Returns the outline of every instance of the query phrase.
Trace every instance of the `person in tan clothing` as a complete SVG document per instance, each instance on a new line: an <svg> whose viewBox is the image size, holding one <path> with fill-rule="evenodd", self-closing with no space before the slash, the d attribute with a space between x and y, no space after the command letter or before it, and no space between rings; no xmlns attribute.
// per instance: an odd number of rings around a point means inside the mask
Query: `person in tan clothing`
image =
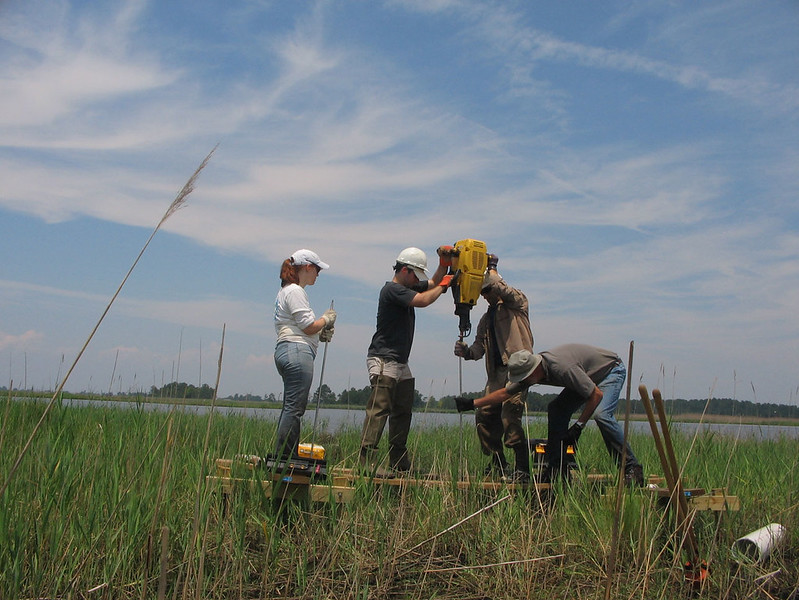
<svg viewBox="0 0 799 600"><path fill-rule="evenodd" d="M508 382L508 370L507 365L510 355L519 350L533 351L533 339L529 319L529 303L524 293L506 283L497 271L498 258L494 255L489 255L488 267L481 292L489 307L478 323L474 343L468 345L462 341L456 342L454 354L467 360L478 360L485 358L487 381L485 389L486 394L505 387ZM527 390L523 389L502 403L478 408L475 417L476 430L482 451L491 458L485 474L508 475L514 480L529 480L529 449L522 423ZM504 447L510 448L515 454L515 470L510 473L504 452Z"/></svg>

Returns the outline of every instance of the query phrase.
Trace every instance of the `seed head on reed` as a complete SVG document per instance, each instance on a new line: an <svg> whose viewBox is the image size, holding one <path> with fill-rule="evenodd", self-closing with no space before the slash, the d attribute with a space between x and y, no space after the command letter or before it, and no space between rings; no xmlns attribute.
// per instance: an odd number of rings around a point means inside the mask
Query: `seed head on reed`
<svg viewBox="0 0 799 600"><path fill-rule="evenodd" d="M158 229L171 215L184 206L187 198L194 189L194 185L200 173L208 163L218 146L218 143L205 158L188 180L171 204L160 221L156 229Z"/></svg>

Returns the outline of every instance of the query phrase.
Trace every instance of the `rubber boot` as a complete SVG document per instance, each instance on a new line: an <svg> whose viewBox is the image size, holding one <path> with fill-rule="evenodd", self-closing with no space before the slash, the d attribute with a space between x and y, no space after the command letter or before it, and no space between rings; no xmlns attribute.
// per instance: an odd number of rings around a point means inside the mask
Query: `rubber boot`
<svg viewBox="0 0 799 600"><path fill-rule="evenodd" d="M396 385L393 404L389 421L389 455L391 468L397 471L407 472L411 470L411 463L406 447L408 435L410 430L415 389L415 378L400 380Z"/></svg>
<svg viewBox="0 0 799 600"><path fill-rule="evenodd" d="M530 472L530 457L529 446L525 438L522 443L516 444L513 448L515 456L515 470L529 474Z"/></svg>

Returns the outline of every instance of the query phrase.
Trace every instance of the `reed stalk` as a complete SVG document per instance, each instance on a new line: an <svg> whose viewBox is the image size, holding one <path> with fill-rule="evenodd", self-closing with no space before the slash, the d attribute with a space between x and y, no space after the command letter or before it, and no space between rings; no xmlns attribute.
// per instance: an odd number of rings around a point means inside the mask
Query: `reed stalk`
<svg viewBox="0 0 799 600"><path fill-rule="evenodd" d="M108 303L74 360L72 364L54 392L41 417L31 432L29 437L0 487L0 497L3 495L29 449L32 442L59 396L80 359L133 271L152 240L165 221L172 215L184 206L195 185L201 171L205 168L216 149L215 146L191 176L170 205L154 229Z"/></svg>

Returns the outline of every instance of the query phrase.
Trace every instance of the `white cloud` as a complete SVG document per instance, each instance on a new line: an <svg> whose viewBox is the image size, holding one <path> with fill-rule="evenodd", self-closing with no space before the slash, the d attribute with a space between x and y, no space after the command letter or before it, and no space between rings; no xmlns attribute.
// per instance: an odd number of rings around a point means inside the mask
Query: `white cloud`
<svg viewBox="0 0 799 600"><path fill-rule="evenodd" d="M26 347L34 345L41 341L43 337L42 333L34 330L27 330L21 334L15 335L0 331L0 351L25 349Z"/></svg>

